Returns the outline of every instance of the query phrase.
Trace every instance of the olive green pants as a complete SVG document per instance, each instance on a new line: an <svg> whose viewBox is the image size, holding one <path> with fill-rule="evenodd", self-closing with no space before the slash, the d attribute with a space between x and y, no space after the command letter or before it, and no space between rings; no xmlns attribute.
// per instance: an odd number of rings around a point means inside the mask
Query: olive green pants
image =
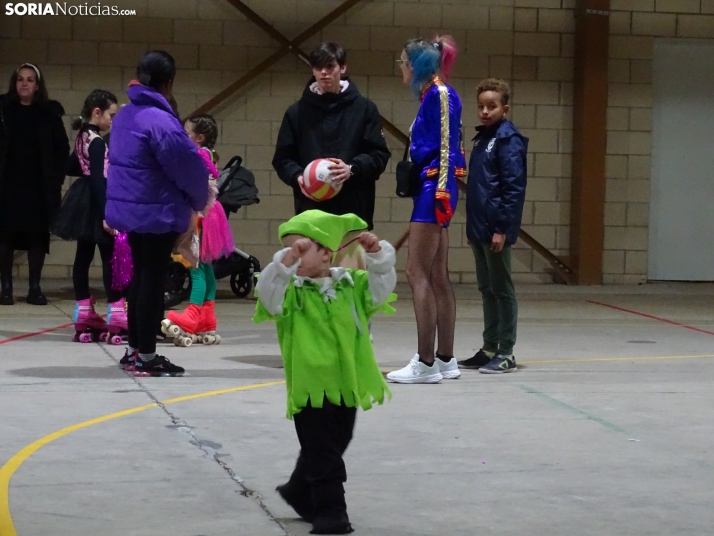
<svg viewBox="0 0 714 536"><path fill-rule="evenodd" d="M514 286L511 277L511 246L505 246L501 252L496 253L491 251L489 243L477 243L472 245L472 250L475 258L478 288L482 295L484 320L483 345L483 350L500 353L506 355L512 355L516 339L518 309Z"/></svg>

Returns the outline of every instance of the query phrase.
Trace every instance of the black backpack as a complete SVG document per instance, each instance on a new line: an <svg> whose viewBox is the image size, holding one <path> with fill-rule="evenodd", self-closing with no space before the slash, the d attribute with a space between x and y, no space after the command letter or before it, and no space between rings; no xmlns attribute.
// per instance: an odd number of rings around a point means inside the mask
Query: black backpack
<svg viewBox="0 0 714 536"><path fill-rule="evenodd" d="M255 184L255 178L253 173L242 166L242 158L239 156L233 156L220 173L217 180L218 190L219 188L217 199L224 208L227 214L230 212L236 213L240 207L259 203L258 190Z"/></svg>

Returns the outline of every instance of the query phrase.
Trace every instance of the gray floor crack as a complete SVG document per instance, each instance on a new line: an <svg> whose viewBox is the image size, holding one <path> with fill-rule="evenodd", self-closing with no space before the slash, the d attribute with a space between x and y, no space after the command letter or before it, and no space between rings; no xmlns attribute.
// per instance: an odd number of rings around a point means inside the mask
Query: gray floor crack
<svg viewBox="0 0 714 536"><path fill-rule="evenodd" d="M189 443L198 448L218 465L240 489L239 493L243 496L254 501L268 517L272 521L279 526L286 536L292 536L287 528L270 510L265 503L261 494L248 486L242 478L222 459L225 455L210 447L212 443L198 438L190 425L169 410L140 380L128 372L124 372L140 389L144 393L167 415L173 424L172 428L190 437ZM118 360L109 353L104 346L100 345L101 350L118 366Z"/></svg>

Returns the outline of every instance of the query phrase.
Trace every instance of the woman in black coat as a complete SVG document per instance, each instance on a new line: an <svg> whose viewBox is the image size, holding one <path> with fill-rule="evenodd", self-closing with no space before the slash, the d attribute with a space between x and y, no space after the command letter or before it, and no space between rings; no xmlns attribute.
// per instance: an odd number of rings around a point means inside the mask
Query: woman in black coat
<svg viewBox="0 0 714 536"><path fill-rule="evenodd" d="M50 224L61 203L61 190L65 175L65 167L69 152L68 138L61 118L65 111L58 102L49 100L44 78L36 66L27 63L20 66L11 77L8 92L0 97L0 278L1 284L0 305L13 305L12 282L13 257L15 250L28 250L29 288L26 302L35 305L46 305L47 301L39 286L45 257L49 250Z"/></svg>

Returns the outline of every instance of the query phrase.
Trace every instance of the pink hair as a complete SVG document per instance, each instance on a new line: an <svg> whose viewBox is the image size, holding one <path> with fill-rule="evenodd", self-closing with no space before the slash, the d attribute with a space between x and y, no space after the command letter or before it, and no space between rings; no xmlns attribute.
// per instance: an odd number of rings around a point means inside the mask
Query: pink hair
<svg viewBox="0 0 714 536"><path fill-rule="evenodd" d="M440 67L444 80L447 82L450 76L452 67L458 53L458 51L455 40L450 35L446 35L442 36L437 36L433 39L432 43L438 44L441 52L441 58Z"/></svg>

